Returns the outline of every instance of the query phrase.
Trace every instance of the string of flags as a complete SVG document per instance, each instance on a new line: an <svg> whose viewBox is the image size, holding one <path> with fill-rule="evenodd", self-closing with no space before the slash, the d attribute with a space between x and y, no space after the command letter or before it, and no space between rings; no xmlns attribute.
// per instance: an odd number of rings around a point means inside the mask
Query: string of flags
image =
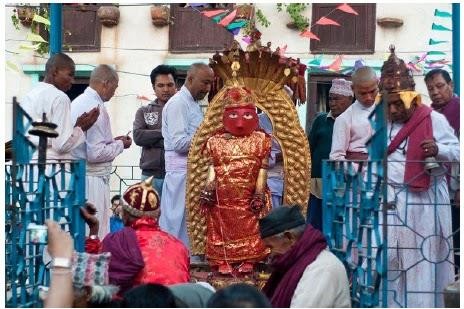
<svg viewBox="0 0 464 309"><path fill-rule="evenodd" d="M359 15L357 11L356 11L349 5L345 3L338 5L335 9L331 11L326 15L320 18L312 25L300 33L300 36L315 40L320 41L320 38L312 32L310 30L313 26L317 25L330 26L341 26L338 22L332 19L328 18L329 15L336 10L339 10L349 14L358 15Z"/></svg>

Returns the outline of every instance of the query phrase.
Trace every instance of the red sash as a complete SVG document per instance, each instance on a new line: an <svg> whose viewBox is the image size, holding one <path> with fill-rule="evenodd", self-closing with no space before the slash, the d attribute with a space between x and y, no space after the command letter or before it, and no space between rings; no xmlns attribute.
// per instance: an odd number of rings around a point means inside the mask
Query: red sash
<svg viewBox="0 0 464 309"><path fill-rule="evenodd" d="M409 185L409 190L415 192L420 192L428 190L430 185L430 176L424 170L424 162L410 162L413 161L423 161L425 158L423 151L420 145L423 140L428 139L433 139L433 134L431 116L432 109L425 105L417 106L412 116L404 125L390 143L388 147L388 155L394 152L401 144L405 139L409 137L406 155L406 162L404 180L405 184Z"/></svg>

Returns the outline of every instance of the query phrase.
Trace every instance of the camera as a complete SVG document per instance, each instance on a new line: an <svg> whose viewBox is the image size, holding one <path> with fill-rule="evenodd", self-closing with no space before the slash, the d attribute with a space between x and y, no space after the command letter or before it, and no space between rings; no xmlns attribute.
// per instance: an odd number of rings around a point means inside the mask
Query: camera
<svg viewBox="0 0 464 309"><path fill-rule="evenodd" d="M30 243L35 244L46 244L48 239L48 230L47 226L43 225L39 225L35 223L30 223L27 227L28 232L29 230Z"/></svg>

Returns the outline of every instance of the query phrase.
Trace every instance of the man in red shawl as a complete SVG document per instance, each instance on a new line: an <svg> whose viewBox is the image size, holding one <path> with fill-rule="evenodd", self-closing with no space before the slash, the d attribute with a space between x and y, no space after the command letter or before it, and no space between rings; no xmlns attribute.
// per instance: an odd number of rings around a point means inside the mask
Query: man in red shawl
<svg viewBox="0 0 464 309"><path fill-rule="evenodd" d="M122 230L109 234L100 242L97 235L99 223L94 215L92 207L81 208L81 212L90 229L90 235L86 240L85 248L88 253L111 252L111 258L109 268L109 275L110 283L120 286L122 292L133 286L141 284L156 283L165 285L189 282L189 256L188 249L175 237L161 230L158 225L160 198L151 185L152 177L150 177L143 182L133 185L127 189L123 196L124 200L128 203L123 205L122 219L125 226Z"/></svg>
<svg viewBox="0 0 464 309"><path fill-rule="evenodd" d="M229 274L235 271L242 273L249 273L253 271L253 264L265 258L269 254L269 250L263 243L259 234L258 220L271 210L270 194L266 184L268 161L271 148L271 137L264 132L258 129L258 116L256 112L255 98L249 89L240 87L229 88L224 97L223 128L207 140L206 149L210 162L206 185L200 195L200 199L206 215L207 223L205 256L209 263L222 274Z"/></svg>

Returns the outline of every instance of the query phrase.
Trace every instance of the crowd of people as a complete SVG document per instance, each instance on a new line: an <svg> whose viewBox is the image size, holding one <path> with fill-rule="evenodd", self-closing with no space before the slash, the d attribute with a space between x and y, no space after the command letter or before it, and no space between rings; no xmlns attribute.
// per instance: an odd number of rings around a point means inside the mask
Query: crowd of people
<svg viewBox="0 0 464 309"><path fill-rule="evenodd" d="M434 176L424 172L424 162L429 158L450 162L459 162L459 98L453 94L453 85L448 73L438 69L428 73L424 79L432 102L431 108L424 104L416 91L410 73L393 53L384 65L380 81L371 67L361 67L354 72L350 80L335 78L329 91L329 112L317 115L308 134L312 159L312 175L307 218L302 217L298 206L282 205L283 187L281 146L272 138L272 125L264 113L258 117L251 92L244 88L231 88L224 99L234 101L224 109L224 130L211 137L205 146L205 155L209 155L210 171L201 199L207 215L208 237L206 258L224 274L231 273L231 267L221 256L225 251L232 259L237 256L237 269L246 273L253 269L253 263L270 256L273 271L262 292L251 286L240 284L216 291L206 282L191 283L190 264L202 258L191 255L186 218L186 200L187 158L192 139L204 117L198 102L207 96L214 81L214 71L205 63L195 63L190 68L184 85L177 92L175 68L163 64L151 71L150 79L157 99L136 111L133 127L134 143L142 148L140 166L142 173L141 182L129 187L122 196L110 197L109 179L113 160L133 143L129 135L113 137L110 116L105 105L113 96L118 86L118 73L109 65L99 65L92 71L88 88L71 103L65 92L71 87L75 68L73 60L63 53L54 54L47 62L45 78L20 101L23 107L35 120L46 113L48 120L57 124L58 138L48 140L47 159L84 159L86 163L86 205L81 208L81 215L87 224L86 253L74 253L72 238L51 221L47 222L49 235L48 252L52 258L50 287L43 297L47 307L96 306L149 307L351 307L350 290L345 266L329 250L323 233L322 182L322 160L368 160L367 144L373 134L368 118L380 101L388 107L388 200L389 224L396 225L407 220L414 231L426 236L438 234L428 222L438 222L442 239L459 229L459 169L457 164L445 163L451 175ZM417 267L394 281L394 289L399 295L413 286L423 292L441 289L453 281L454 272L452 264L442 263L438 271L421 261L419 249L406 252L401 248L418 248L418 240L397 227L388 230L389 246L397 251L389 250L388 265L396 269ZM225 148L240 147L242 160L250 160L250 165L238 168L236 163L220 162ZM245 230L219 225L219 213L239 218L251 224ZM427 307L442 303L420 294L409 298L408 306ZM435 254L447 249L439 239L426 248ZM459 247L459 233L454 233L454 246ZM235 186L243 189L232 194L227 190ZM274 177L267 177L269 167L275 169ZM237 237L224 240L224 231ZM84 269L87 275L81 280L78 273ZM420 207L435 203L441 207ZM241 201L252 201L242 206ZM242 235L244 230L253 234Z"/></svg>

